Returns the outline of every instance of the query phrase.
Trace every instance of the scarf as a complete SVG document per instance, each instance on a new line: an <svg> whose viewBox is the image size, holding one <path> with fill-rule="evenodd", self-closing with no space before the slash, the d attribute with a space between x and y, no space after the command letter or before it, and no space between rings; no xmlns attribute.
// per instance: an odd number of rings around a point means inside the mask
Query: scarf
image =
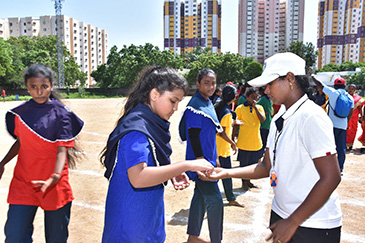
<svg viewBox="0 0 365 243"><path fill-rule="evenodd" d="M107 179L111 178L116 162L117 149L120 140L123 136L132 131L137 131L146 135L150 142L155 165L165 165L170 164L170 157L172 150L169 143L170 141L169 122L161 118L156 114L147 106L141 103L140 103L131 110L129 114L120 121L109 137L107 143L107 151L105 157L104 164L106 168L106 171L104 175Z"/></svg>
<svg viewBox="0 0 365 243"><path fill-rule="evenodd" d="M34 133L42 139L53 143L59 141L69 141L74 139L81 132L84 122L77 117L67 106L55 99L51 99L51 102L47 102L43 104L38 104L32 99L7 112L6 117L6 123L7 129L11 136L16 137L14 133L15 127L15 116L18 116L23 123Z"/></svg>
<svg viewBox="0 0 365 243"><path fill-rule="evenodd" d="M220 124L218 120L218 118L213 105L210 99L206 99L197 91L193 97L192 97L187 106L185 110L187 109L190 110L199 115L201 115L209 119L213 122L216 127L216 131L219 133L223 131L223 129ZM182 141L186 141L187 139L186 128L185 115L185 111L184 114L181 119L179 125L179 134Z"/></svg>

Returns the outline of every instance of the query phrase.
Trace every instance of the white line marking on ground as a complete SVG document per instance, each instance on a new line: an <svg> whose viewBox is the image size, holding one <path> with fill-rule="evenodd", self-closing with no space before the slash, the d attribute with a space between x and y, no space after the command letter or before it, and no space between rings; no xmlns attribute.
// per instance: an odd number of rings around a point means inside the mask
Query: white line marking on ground
<svg viewBox="0 0 365 243"><path fill-rule="evenodd" d="M84 131L81 133L86 134L93 135L101 137L107 137L105 138L109 137L109 135L97 133L95 132L86 132Z"/></svg>
<svg viewBox="0 0 365 243"><path fill-rule="evenodd" d="M365 207L365 202L364 200L358 201L360 200L354 200L349 199L345 200L340 200L340 204L349 204L354 206L358 206Z"/></svg>
<svg viewBox="0 0 365 243"><path fill-rule="evenodd" d="M353 243L358 242L362 243L365 242L365 236L363 235L359 235L349 234L342 231L341 234L341 240L349 242L355 242Z"/></svg>
<svg viewBox="0 0 365 243"><path fill-rule="evenodd" d="M105 211L105 207L103 206L96 206L88 204L86 204L75 200L71 203L74 205L81 207L95 210L103 212Z"/></svg>
<svg viewBox="0 0 365 243"><path fill-rule="evenodd" d="M2 193L7 194L8 192L8 188L0 188L0 193Z"/></svg>

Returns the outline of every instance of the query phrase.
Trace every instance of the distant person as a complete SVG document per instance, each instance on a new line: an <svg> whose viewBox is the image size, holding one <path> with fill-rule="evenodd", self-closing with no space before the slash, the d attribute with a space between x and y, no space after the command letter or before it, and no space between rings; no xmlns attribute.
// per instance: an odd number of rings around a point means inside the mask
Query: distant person
<svg viewBox="0 0 365 243"><path fill-rule="evenodd" d="M213 166L204 159L170 163L170 156L172 152L170 144L169 119L177 109L179 103L187 92L188 82L172 68L148 67L141 71L139 79L126 101L122 115L119 119L117 125L109 137L106 146L102 152L101 160L106 169L105 176L109 181L108 193L106 198L105 219L102 242L164 242L166 237L165 228L164 195L164 185L170 178L175 189L180 190L185 188L190 184L184 171L189 170L212 170Z"/></svg>
<svg viewBox="0 0 365 243"><path fill-rule="evenodd" d="M270 182L274 192L274 196L271 209L270 226L272 233L268 238L269 242L280 243L294 242L304 243L317 242L339 243L341 236L342 217L338 195L335 190L341 180L340 172L336 154L336 147L333 134L333 127L330 119L321 108L308 98L309 89L310 85L305 70L305 60L292 53L280 53L272 56L265 60L265 68L261 76L248 82L254 86L266 86L265 93L277 104L283 104L279 112L273 119L271 125L265 154L263 162L246 167L229 169L219 168L215 169L216 174L210 175L207 179L214 180L228 178L247 178L256 179L270 177ZM206 178L204 174L200 178Z"/></svg>
<svg viewBox="0 0 365 243"><path fill-rule="evenodd" d="M346 142L348 123L351 118L354 106L353 102L353 98L345 91L345 87L346 83L344 78L337 78L334 82L334 88L328 86L319 80L317 80L315 75L311 75L313 80L317 86L317 87L322 88L324 93L328 96L329 100L328 110L328 114L333 124L334 128L334 133L338 160L341 172L342 173L344 166L346 154ZM336 105L337 99L340 94L344 94L352 99L352 108L348 116L349 117L342 118L335 114L334 110Z"/></svg>
<svg viewBox="0 0 365 243"><path fill-rule="evenodd" d="M75 150L70 153L70 148L75 148L75 138L79 135L84 124L72 111L59 101L53 90L54 73L51 69L40 64L33 64L26 71L24 77L25 85L32 98L28 101L9 111L6 115L6 123L8 131L16 140L13 145L0 163L0 179L4 171L4 166L13 158L18 155L13 177L9 188L8 199L9 207L7 220L5 226L5 242L32 242L33 222L38 206L44 210L45 242L67 242L68 236L68 228L71 210L71 205L74 198L69 181L69 167L75 167Z"/></svg>
<svg viewBox="0 0 365 243"><path fill-rule="evenodd" d="M221 125L223 129L229 138L233 137L232 136L232 129L236 119L233 119L232 112L229 106L234 101L236 94L236 89L233 85L228 85L223 88L221 97L222 99L215 107L216 112ZM219 163L222 168L232 168L231 159L231 149L233 145L234 154L236 154L237 150L236 146L233 140L229 143L221 137L218 132L216 139L217 139L217 148ZM233 193L232 178L222 180L224 190L229 206L235 206L244 207L243 204L239 203Z"/></svg>
<svg viewBox="0 0 365 243"><path fill-rule="evenodd" d="M362 134L359 136L358 141L361 143L362 147L360 150L361 153L365 153L365 101L363 101L361 110L360 115L359 122L361 122Z"/></svg>
<svg viewBox="0 0 365 243"><path fill-rule="evenodd" d="M4 104L6 100L6 93L4 89L2 89L2 95Z"/></svg>
<svg viewBox="0 0 365 243"><path fill-rule="evenodd" d="M261 123L260 130L260 134L263 146L262 147L262 154L264 154L266 148L268 133L269 135L269 130L272 118L273 107L272 106L272 102L268 96L264 93L265 89L265 87L260 87L259 90L260 98L257 104L261 105L264 109L265 113L265 121Z"/></svg>
<svg viewBox="0 0 365 243"><path fill-rule="evenodd" d="M354 102L354 106L352 115L350 120L348 124L347 134L346 145L348 149L348 150L352 150L358 127L359 120L359 116L361 112L362 107L364 100L360 95L355 94L356 89L356 85L352 84L351 83L348 87L348 92L353 98ZM361 123L360 121L360 125L361 127Z"/></svg>
<svg viewBox="0 0 365 243"><path fill-rule="evenodd" d="M213 104L214 105L215 103L220 101L221 100L222 90L221 88L217 87L213 95L209 97Z"/></svg>
<svg viewBox="0 0 365 243"><path fill-rule="evenodd" d="M315 99L315 103L320 106L327 112L328 100L328 96L323 92L323 88L321 87L317 87L317 91L315 95L314 94Z"/></svg>

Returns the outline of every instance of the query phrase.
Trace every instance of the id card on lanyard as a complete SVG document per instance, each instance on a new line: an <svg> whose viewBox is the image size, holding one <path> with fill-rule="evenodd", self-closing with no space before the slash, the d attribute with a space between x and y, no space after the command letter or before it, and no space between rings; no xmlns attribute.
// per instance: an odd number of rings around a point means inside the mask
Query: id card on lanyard
<svg viewBox="0 0 365 243"><path fill-rule="evenodd" d="M276 187L278 183L278 178L277 174L275 170L276 161L277 147L278 141L283 131L284 120L283 116L285 113L279 117L275 122L276 128L277 128L275 142L273 152L273 161L272 168L270 172L270 181L271 187ZM298 107L290 116L285 119L287 119L295 113L308 99L305 100L305 101L301 103Z"/></svg>

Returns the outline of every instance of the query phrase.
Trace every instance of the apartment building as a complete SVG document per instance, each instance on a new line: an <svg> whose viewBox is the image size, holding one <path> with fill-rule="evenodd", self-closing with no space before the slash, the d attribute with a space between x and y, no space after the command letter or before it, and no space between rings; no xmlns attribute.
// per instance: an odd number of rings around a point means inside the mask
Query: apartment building
<svg viewBox="0 0 365 243"><path fill-rule="evenodd" d="M358 62L365 62L365 0L338 0L334 1L324 0L319 0L318 7L318 32L317 47L319 52L319 56L317 62L317 66L320 68L327 64L332 63L339 65L345 61Z"/></svg>
<svg viewBox="0 0 365 243"><path fill-rule="evenodd" d="M70 17L63 15L61 17L60 29L63 43L73 56L76 62L80 66L80 70L87 74L86 86L89 87L95 85L95 82L90 75L92 71L97 69L98 65L106 63L108 52L108 34L105 30ZM19 17L3 19L0 19L0 38L7 39L11 37L28 36L27 37L57 35L56 16L40 16L39 18L31 17L19 18Z"/></svg>
<svg viewBox="0 0 365 243"><path fill-rule="evenodd" d="M239 22L238 25L238 52L244 57L253 57L255 61L263 63L265 59L275 54L284 50L294 41L303 41L304 15L304 0L239 0L238 13Z"/></svg>
<svg viewBox="0 0 365 243"><path fill-rule="evenodd" d="M200 46L204 48L210 48L213 53L221 53L221 0L164 0L164 50L170 50L177 54L181 54L193 51L195 47Z"/></svg>

